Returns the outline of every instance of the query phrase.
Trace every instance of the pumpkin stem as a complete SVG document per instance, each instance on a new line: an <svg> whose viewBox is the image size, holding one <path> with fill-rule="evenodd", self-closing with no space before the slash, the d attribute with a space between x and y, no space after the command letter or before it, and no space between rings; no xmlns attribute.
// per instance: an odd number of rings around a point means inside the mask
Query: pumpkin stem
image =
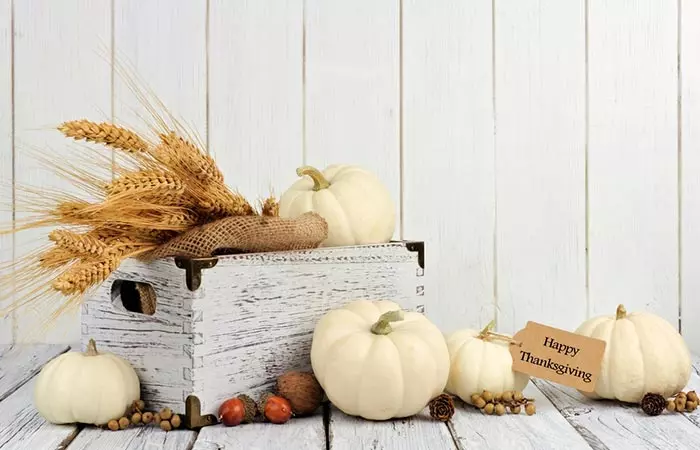
<svg viewBox="0 0 700 450"><path fill-rule="evenodd" d="M88 343L87 348L85 355L90 356L96 356L99 354L96 348L96 344L94 340L95 339L90 338Z"/></svg>
<svg viewBox="0 0 700 450"><path fill-rule="evenodd" d="M520 346L522 343L512 339L512 337L510 336L498 333L492 331L495 326L495 320L493 320L487 324L477 336L477 338L484 340L489 340L491 339L505 341L511 344Z"/></svg>
<svg viewBox="0 0 700 450"><path fill-rule="evenodd" d="M404 315L402 310L393 310L385 313L380 316L376 323L372 324L371 331L372 333L378 335L386 335L392 332L393 330L390 324L392 322L400 321L404 319Z"/></svg>
<svg viewBox="0 0 700 450"><path fill-rule="evenodd" d="M477 337L483 340L484 339L490 335L495 326L495 320L492 320L483 328Z"/></svg>
<svg viewBox="0 0 700 450"><path fill-rule="evenodd" d="M616 313L616 320L622 319L626 317L627 313L626 309L625 309L624 305L620 304L617 308Z"/></svg>
<svg viewBox="0 0 700 450"><path fill-rule="evenodd" d="M310 176L314 183L313 190L317 191L328 188L330 186L329 182L319 170L311 166L304 166L297 169L297 175L300 177L307 175Z"/></svg>

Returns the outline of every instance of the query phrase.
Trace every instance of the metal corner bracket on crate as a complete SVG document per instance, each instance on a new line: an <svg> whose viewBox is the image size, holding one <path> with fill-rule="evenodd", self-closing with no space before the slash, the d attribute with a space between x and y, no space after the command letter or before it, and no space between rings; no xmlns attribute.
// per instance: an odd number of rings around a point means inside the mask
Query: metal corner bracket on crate
<svg viewBox="0 0 700 450"><path fill-rule="evenodd" d="M184 258L176 257L175 262L176 266L181 269L185 269L186 273L186 285L190 291L196 291L201 285L202 278L201 273L202 269L209 269L215 267L218 262L218 257L192 258Z"/></svg>
<svg viewBox="0 0 700 450"><path fill-rule="evenodd" d="M315 324L326 313L356 299L392 300L405 309L425 313L424 243L420 241L394 241L389 243L262 253L219 255L209 258L165 258L147 262L132 258L125 260L103 284L86 298L82 306L81 323L83 344L93 337L101 348L125 358L134 368L141 382L142 398L154 408L185 409L188 397L196 398L201 410L201 417L217 412L222 401L239 393L255 396L270 389L279 375L290 370L310 370L310 349ZM149 292L153 308L142 308L141 292ZM192 427L201 424L192 410Z"/></svg>

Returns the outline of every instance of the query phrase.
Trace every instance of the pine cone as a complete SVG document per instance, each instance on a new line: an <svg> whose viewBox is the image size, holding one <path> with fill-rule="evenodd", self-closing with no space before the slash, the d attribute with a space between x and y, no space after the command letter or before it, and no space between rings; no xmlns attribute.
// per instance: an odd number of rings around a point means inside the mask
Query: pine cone
<svg viewBox="0 0 700 450"><path fill-rule="evenodd" d="M454 414L455 410L453 401L451 396L447 394L442 394L429 402L429 407L430 415L435 419L440 421L445 422L451 419Z"/></svg>
<svg viewBox="0 0 700 450"><path fill-rule="evenodd" d="M662 395L653 393L646 393L641 402L641 407L644 412L649 415L654 416L661 414L664 410L666 408L667 402L665 398Z"/></svg>

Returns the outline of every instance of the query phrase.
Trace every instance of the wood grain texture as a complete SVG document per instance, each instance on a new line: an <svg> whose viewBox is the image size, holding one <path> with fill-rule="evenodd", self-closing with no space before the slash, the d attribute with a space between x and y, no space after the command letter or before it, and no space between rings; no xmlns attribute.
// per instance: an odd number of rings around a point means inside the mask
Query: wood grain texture
<svg viewBox="0 0 700 450"><path fill-rule="evenodd" d="M371 421L347 415L334 407L330 411L329 434L329 450L336 450L375 449L390 450L403 450L414 449L419 450L438 449L445 450L457 448L446 425L431 418L427 409L417 415L410 418L385 421Z"/></svg>
<svg viewBox="0 0 700 450"><path fill-rule="evenodd" d="M98 450L113 449L136 450L149 450L153 449L164 450L191 450L197 436L197 432L189 430L177 430L166 432L155 426L144 426L131 428L116 432L95 427L87 427L82 429L66 450Z"/></svg>
<svg viewBox="0 0 700 450"><path fill-rule="evenodd" d="M278 425L267 423L259 423L247 424L237 427L226 427L219 425L202 428L192 450L244 449L259 450L326 450L326 442L325 429L322 414L303 418L295 418L283 425Z"/></svg>
<svg viewBox="0 0 700 450"><path fill-rule="evenodd" d="M486 415L475 408L458 401L455 415L451 420L450 429L460 448L467 449L473 448L494 449L502 449L515 445L517 449L552 450L565 448L570 449L589 449L590 447L583 438L564 418L551 402L534 384L530 383L523 392L526 398L535 399L536 414L528 417L523 410L518 416L507 414L501 417L491 416Z"/></svg>
<svg viewBox="0 0 700 450"><path fill-rule="evenodd" d="M207 0L146 0L114 0L114 50L117 63L122 64L145 85L138 87L151 90L185 129L196 137L195 142L205 148L206 144L207 62L206 33L207 27ZM117 73L114 80L114 109L116 121L144 131L153 120L125 82Z"/></svg>
<svg viewBox="0 0 700 450"><path fill-rule="evenodd" d="M356 164L374 172L386 186L394 199L397 219L394 239L400 238L400 101L400 25L399 2L394 0L356 0L352 2L341 0L306 0L305 49L305 163L322 168L335 163Z"/></svg>
<svg viewBox="0 0 700 450"><path fill-rule="evenodd" d="M503 332L513 333L523 328L529 319L566 329L575 329L587 315L586 287L585 120L586 91L585 86L585 2L581 0L564 0L537 1L506 0L495 2L496 132L496 181L498 326Z"/></svg>
<svg viewBox="0 0 700 450"><path fill-rule="evenodd" d="M677 89L677 2L589 0L589 115L590 119L588 160L590 283L590 315L613 314L618 303L624 303L629 311L644 310L659 314L675 326L678 322L678 276Z"/></svg>
<svg viewBox="0 0 700 450"><path fill-rule="evenodd" d="M193 293L186 288L184 271L175 267L172 258L147 264L136 260L126 260L96 292L93 296L87 298L82 307L82 343L84 347L90 338L94 338L101 350L112 352L126 359L133 367L140 379L143 399L153 409L168 407L183 413L185 397L190 394L192 385L190 376L193 362L191 356L193 352L192 320L192 309ZM155 315L149 316L126 310L119 295L112 295L112 288L116 281L122 280L150 283L156 293L157 303Z"/></svg>
<svg viewBox="0 0 700 450"><path fill-rule="evenodd" d="M104 350L115 352L130 362L141 379L143 399L153 408L169 407L183 409L186 396L193 393L200 398L203 414L215 413L223 400L241 392L256 394L269 387L282 372L294 369L310 369L309 354L312 334L316 321L326 312L357 298L390 299L409 309L423 310L423 286L417 252L409 251L404 243L286 252L239 255L221 257L215 267L203 270L201 288L194 292L187 290L184 270L176 268L171 258L149 263L128 259L83 305L83 346L92 336ZM120 305L120 298L112 293L112 287L118 279L151 283L158 299L155 315L151 316L130 312Z"/></svg>
<svg viewBox="0 0 700 450"><path fill-rule="evenodd" d="M0 227L5 228L11 223L13 207L12 201L13 177L13 126L12 117L13 113L12 96L12 0L0 0L0 223ZM13 261L13 238L9 235L2 235L0 239L0 265ZM13 342L13 316L8 314L7 318L0 316L0 344L5 344ZM0 310L7 306L5 299L0 299ZM0 270L0 275L5 273Z"/></svg>
<svg viewBox="0 0 700 450"><path fill-rule="evenodd" d="M25 384L11 395L0 403L0 447L4 450L55 450L65 448L78 432L78 428L74 425L54 425L45 421L34 408L32 398L35 378Z"/></svg>
<svg viewBox="0 0 700 450"><path fill-rule="evenodd" d="M586 398L575 390L543 380L535 380L535 383L569 422L586 440L591 447L597 450L631 448L654 448L695 449L700 438L700 425L697 411L690 414L669 413L654 417L646 415L639 406L623 404L612 401L597 401ZM691 379L685 390L700 390L700 377L696 374L691 374Z"/></svg>
<svg viewBox="0 0 700 450"><path fill-rule="evenodd" d="M422 296L417 294L422 278L417 276L417 253L408 251L401 243L381 246L365 246L227 257L221 258L217 266L204 272L201 293L193 303L194 337L193 390L201 399L203 412L214 413L225 399L242 392L258 393L271 385L279 375L289 370L310 370L311 337L316 323L322 315L355 299L389 299L408 309L422 309Z"/></svg>
<svg viewBox="0 0 700 450"><path fill-rule="evenodd" d="M50 188L65 192L76 192L71 185L38 163L28 152L38 150L59 159L73 144L54 128L64 121L85 118L101 121L108 120L111 107L111 71L109 62L104 53L108 52L111 36L111 0L69 0L62 2L47 0L19 0L14 2L15 18L15 98L14 111L16 127L16 182L36 188ZM18 340L60 343L70 343L79 340L79 307L67 312L58 319L49 331L38 333L33 329L52 314L51 307L38 310L24 309L17 320ZM50 230L42 229L16 234L16 255L19 256L49 242L46 236ZM64 299L56 294L56 306Z"/></svg>
<svg viewBox="0 0 700 450"><path fill-rule="evenodd" d="M697 300L700 293L700 254L697 250L700 246L700 29L697 25L700 20L700 2L681 0L681 7L681 85L682 111L680 132L681 138L681 170L680 174L681 222L681 331L692 352L700 355L700 327L696 326L697 319L700 315L700 305Z"/></svg>
<svg viewBox="0 0 700 450"><path fill-rule="evenodd" d="M492 4L490 0L465 1L454 0L440 1L438 7L432 0L404 0L403 5L403 169L404 238L426 240L426 284L429 295L426 308L427 315L446 333L459 328L482 326L493 318L495 313L494 296L494 162L492 64Z"/></svg>
<svg viewBox="0 0 700 450"><path fill-rule="evenodd" d="M64 345L51 345L47 344L31 345L23 345L4 346L0 347L0 402L10 395L40 371L43 366L55 357L67 351L69 348Z"/></svg>
<svg viewBox="0 0 700 450"><path fill-rule="evenodd" d="M227 183L252 201L258 198L265 198L271 191L280 196L296 178L295 170L303 161L302 141L303 123L303 0L289 0L266 2L239 0L210 0L209 5L209 122L210 150L224 173Z"/></svg>

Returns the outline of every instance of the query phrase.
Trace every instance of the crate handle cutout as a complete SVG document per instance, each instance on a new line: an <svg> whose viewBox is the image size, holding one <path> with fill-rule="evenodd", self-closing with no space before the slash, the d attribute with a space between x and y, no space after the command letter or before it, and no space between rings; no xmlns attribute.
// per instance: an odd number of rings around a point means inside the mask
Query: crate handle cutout
<svg viewBox="0 0 700 450"><path fill-rule="evenodd" d="M156 313L157 298L154 288L148 283L137 282L126 280L115 280L111 289L111 295L113 303L120 303L123 308L130 312L148 315L152 315Z"/></svg>

